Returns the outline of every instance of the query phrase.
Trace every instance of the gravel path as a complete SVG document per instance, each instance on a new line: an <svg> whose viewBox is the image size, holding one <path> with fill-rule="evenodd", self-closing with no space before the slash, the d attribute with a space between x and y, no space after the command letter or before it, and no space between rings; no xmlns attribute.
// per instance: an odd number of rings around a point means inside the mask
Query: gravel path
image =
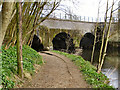
<svg viewBox="0 0 120 90"><path fill-rule="evenodd" d="M26 83L23 87L26 88L87 88L91 87L87 84L86 83L81 73L77 67L78 66L75 66L73 62L67 58L65 56L54 53L52 52L46 51L42 53L38 53L43 57L43 59L45 62L45 64L41 67L39 72L34 76L32 80Z"/></svg>

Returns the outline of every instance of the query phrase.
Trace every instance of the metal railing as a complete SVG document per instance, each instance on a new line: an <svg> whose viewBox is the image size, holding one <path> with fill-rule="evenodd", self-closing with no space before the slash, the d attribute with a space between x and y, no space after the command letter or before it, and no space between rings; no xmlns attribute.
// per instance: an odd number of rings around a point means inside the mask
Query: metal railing
<svg viewBox="0 0 120 90"><path fill-rule="evenodd" d="M93 17L84 16L80 16L68 14L64 14L60 13L59 14L57 13L53 13L48 17L50 18L59 19L66 20L79 21L92 22L97 22L97 18ZM112 23L113 22L118 22L118 17L113 17ZM99 18L98 22L104 22L104 18ZM107 21L108 23L110 19L110 18L108 16ZM44 15L41 16L44 17Z"/></svg>

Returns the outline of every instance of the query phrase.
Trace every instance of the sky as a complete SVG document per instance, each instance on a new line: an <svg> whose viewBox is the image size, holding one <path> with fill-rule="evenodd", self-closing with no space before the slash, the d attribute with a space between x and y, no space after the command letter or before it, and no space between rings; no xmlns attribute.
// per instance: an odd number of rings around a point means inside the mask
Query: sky
<svg viewBox="0 0 120 90"><path fill-rule="evenodd" d="M65 6L63 7L68 7L74 15L85 17L83 16L88 17L90 17L92 20L92 18L96 19L98 15L98 8L100 4L100 9L99 16L103 21L104 19L104 17L106 8L106 4L107 0L101 0L101 2L99 5L100 0L62 0L61 5ZM116 9L118 7L118 3L120 0L115 0L113 1L115 1L114 9ZM112 4L112 2L113 0L111 0L109 0L109 8ZM117 16L117 11L115 11L113 15L113 16ZM109 12L110 14L110 9ZM9 1L11 0L7 0ZM41 0L43 1L45 0Z"/></svg>
<svg viewBox="0 0 120 90"><path fill-rule="evenodd" d="M106 10L106 6L107 0L101 0L101 2L99 5L100 0L63 0L61 3L64 5L68 6L71 11L75 14L79 16L81 16L92 17L97 18L98 14L98 8L100 5L100 8L99 17L104 19L105 12ZM120 0L115 0L113 1L115 1L114 9L116 9L118 7L118 3ZM109 8L112 4L112 2L113 0L111 0L109 0ZM114 11L114 16L118 15L117 14L117 10L115 13ZM109 12L110 14L110 9Z"/></svg>

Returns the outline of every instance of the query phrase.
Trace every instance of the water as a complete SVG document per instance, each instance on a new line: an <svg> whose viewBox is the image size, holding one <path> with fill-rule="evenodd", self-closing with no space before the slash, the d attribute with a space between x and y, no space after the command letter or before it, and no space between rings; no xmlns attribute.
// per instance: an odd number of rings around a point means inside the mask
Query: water
<svg viewBox="0 0 120 90"><path fill-rule="evenodd" d="M119 65L119 63L118 65L120 58L120 57L116 56L107 56L106 58L102 69L102 73L103 73L108 77L110 81L109 85L111 85L115 88L118 88L118 84L119 78L118 78L120 75L119 73L118 75L118 73L120 69L119 67L118 69ZM119 60L118 61L118 59L119 59Z"/></svg>
<svg viewBox="0 0 120 90"><path fill-rule="evenodd" d="M108 84L111 85L115 88L120 88L120 81L119 83L120 77L119 79L120 75L120 63L119 65L120 61L120 55L118 53L118 49L116 48L112 49L114 48L110 48L107 52L107 55L106 55L104 63L102 69L102 73L106 75L109 79L110 83ZM82 55L81 55L84 59L89 61L91 58L91 56L92 50L83 50ZM94 64L97 64L98 63L99 51L97 50L95 51L94 60Z"/></svg>

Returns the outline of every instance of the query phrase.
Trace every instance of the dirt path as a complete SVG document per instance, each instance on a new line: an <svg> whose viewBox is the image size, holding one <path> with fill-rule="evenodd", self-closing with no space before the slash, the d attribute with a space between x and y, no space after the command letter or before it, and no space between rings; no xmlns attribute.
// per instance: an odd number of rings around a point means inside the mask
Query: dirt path
<svg viewBox="0 0 120 90"><path fill-rule="evenodd" d="M40 69L40 72L37 73L30 82L27 82L24 86L24 88L89 88L90 86L86 84L86 82L84 80L82 75L78 69L69 59L64 56L54 53L47 51L43 52L45 53L40 53L40 55L44 58L42 59L46 62L45 63Z"/></svg>

